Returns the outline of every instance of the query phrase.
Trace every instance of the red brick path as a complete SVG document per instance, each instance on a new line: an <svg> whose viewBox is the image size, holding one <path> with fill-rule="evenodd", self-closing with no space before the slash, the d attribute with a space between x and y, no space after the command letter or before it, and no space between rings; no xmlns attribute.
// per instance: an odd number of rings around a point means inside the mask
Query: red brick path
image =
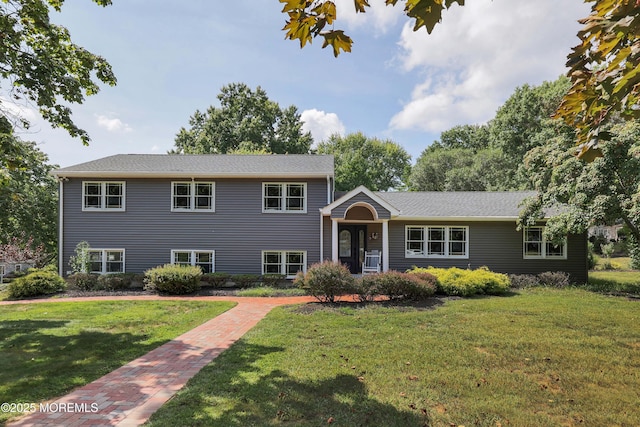
<svg viewBox="0 0 640 427"><path fill-rule="evenodd" d="M182 300L217 301L237 301L238 305L139 358L91 383L49 403L50 412L35 412L7 425L12 427L41 426L62 426L66 427L85 426L137 426L143 423L198 372L260 321L273 308L280 305L310 302L311 298L305 297L244 298L224 297L178 298ZM63 301L86 301L124 299L134 300L171 299L149 296L131 297L101 297L37 300L28 301L29 303ZM0 302L0 305L22 303L26 301Z"/></svg>

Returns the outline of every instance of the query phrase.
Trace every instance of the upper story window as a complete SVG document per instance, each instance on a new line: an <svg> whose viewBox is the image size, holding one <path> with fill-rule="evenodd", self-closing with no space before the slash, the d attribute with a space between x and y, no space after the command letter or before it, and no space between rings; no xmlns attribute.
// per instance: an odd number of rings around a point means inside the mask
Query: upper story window
<svg viewBox="0 0 640 427"><path fill-rule="evenodd" d="M306 183L263 183L263 212L279 212L302 213L306 213Z"/></svg>
<svg viewBox="0 0 640 427"><path fill-rule="evenodd" d="M405 257L436 258L468 258L468 227L450 226L407 226L405 237Z"/></svg>
<svg viewBox="0 0 640 427"><path fill-rule="evenodd" d="M124 249L93 249L89 249L89 272L92 273L102 274L115 273L122 273L125 271L124 266Z"/></svg>
<svg viewBox="0 0 640 427"><path fill-rule="evenodd" d="M526 227L524 230L523 249L523 257L526 259L567 259L567 248L566 239L560 243L555 243L547 240L543 233L544 227L540 226L534 227Z"/></svg>
<svg viewBox="0 0 640 427"><path fill-rule="evenodd" d="M101 210L120 211L125 211L125 182L83 182L83 211Z"/></svg>
<svg viewBox="0 0 640 427"><path fill-rule="evenodd" d="M214 197L215 187L213 182L198 182L192 181L190 182L172 182L172 211L215 211L215 201Z"/></svg>

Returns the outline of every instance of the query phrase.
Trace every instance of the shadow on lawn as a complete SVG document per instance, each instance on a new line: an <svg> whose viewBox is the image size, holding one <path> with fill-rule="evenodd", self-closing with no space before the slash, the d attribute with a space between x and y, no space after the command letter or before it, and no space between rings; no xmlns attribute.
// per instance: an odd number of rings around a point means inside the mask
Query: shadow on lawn
<svg viewBox="0 0 640 427"><path fill-rule="evenodd" d="M67 326L69 321L22 320L18 321L0 321L0 356L2 360L2 369L0 369L0 402L36 402L62 395L71 390L94 380L163 343L141 343L148 338L145 334L114 333L86 330L69 335L68 333L57 335L56 329Z"/></svg>
<svg viewBox="0 0 640 427"><path fill-rule="evenodd" d="M330 424L356 426L382 425L387 426L429 426L430 422L427 411L415 406L411 409L411 402L407 401L407 411L399 410L391 404L380 402L368 393L366 379L355 374L339 374L329 378L315 379L301 379L279 369L269 371L264 365L282 363L282 358L274 354L284 351L282 347L277 347L249 344L241 340L206 367L176 396L152 416L149 427L182 425L199 426L294 425L298 426Z"/></svg>

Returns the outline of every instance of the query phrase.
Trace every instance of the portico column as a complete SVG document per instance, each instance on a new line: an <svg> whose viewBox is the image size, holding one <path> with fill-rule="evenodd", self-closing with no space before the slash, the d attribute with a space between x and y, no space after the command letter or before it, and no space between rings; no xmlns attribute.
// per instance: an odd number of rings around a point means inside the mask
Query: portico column
<svg viewBox="0 0 640 427"><path fill-rule="evenodd" d="M337 220L332 218L331 220L332 224L332 252L331 250L332 261L337 262L338 262L338 222Z"/></svg>
<svg viewBox="0 0 640 427"><path fill-rule="evenodd" d="M383 220L382 225L382 271L389 271L389 237L388 224L388 220Z"/></svg>

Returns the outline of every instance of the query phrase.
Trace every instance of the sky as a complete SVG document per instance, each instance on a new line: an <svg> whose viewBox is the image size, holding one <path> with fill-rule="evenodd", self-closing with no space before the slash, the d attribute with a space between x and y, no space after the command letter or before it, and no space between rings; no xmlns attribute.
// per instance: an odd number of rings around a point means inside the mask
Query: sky
<svg viewBox="0 0 640 427"><path fill-rule="evenodd" d="M457 125L486 123L518 86L552 81L565 72L566 57L579 41L576 35L581 26L576 21L588 15L590 6L579 0L469 0L463 8L456 4L443 13L443 20L429 36L424 29L414 32L413 25L402 12L402 1L395 7L386 7L383 0L369 0L372 7L364 14L355 14L352 0L334 0L338 9L337 29L342 29L354 39L353 51L334 58L331 48L322 49L322 39L300 50L299 42L286 40L282 29L286 17L278 0L242 0L222 1L200 0L113 0L113 5L103 8L88 0L66 0L60 13L52 12L52 21L69 29L73 42L109 60L119 82L115 87L102 85L99 93L72 107L74 122L89 133L92 140L88 148L61 129L52 129L31 109L22 107L22 114L33 122L30 130L17 132L22 139L36 141L52 163L65 167L118 153L165 153L173 147L175 136L197 110L204 111L211 105L219 106L217 96L224 85L239 82L264 89L270 99L284 108L295 104L316 143L335 133L363 132L366 136L392 140L403 146L414 159L445 130Z"/></svg>

